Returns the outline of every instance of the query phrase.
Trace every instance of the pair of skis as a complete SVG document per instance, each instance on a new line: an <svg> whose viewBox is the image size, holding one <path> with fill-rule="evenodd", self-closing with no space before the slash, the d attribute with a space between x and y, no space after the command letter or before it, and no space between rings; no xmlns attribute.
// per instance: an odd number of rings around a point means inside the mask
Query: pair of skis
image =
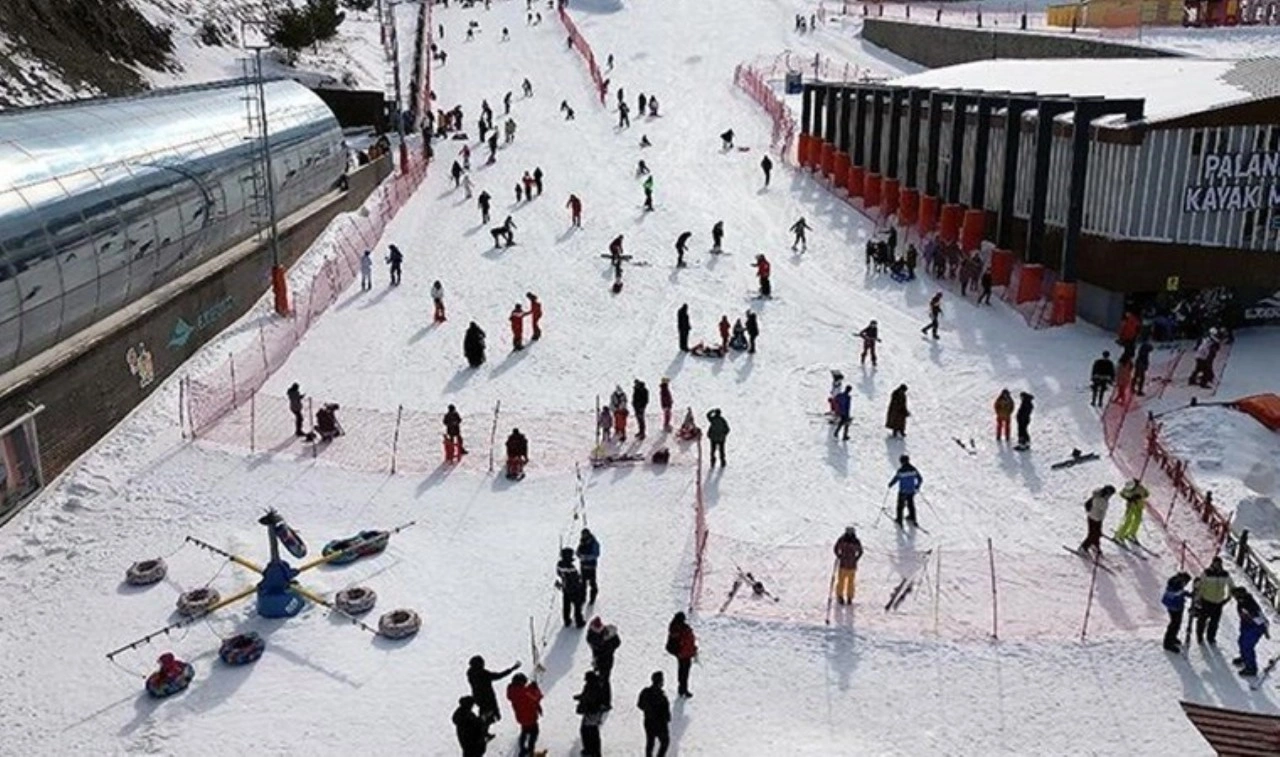
<svg viewBox="0 0 1280 757"><path fill-rule="evenodd" d="M1135 539L1121 540L1117 540L1112 536L1104 535L1105 538L1114 543L1123 550L1144 560L1151 558L1159 558L1160 554L1143 545Z"/></svg>
<svg viewBox="0 0 1280 757"><path fill-rule="evenodd" d="M903 577L893 590L884 608L886 613L898 610L905 601L913 592L918 581L927 569L934 550L931 548L922 553L920 564L913 572Z"/></svg>
<svg viewBox="0 0 1280 757"><path fill-rule="evenodd" d="M778 597L767 590L763 583L754 577L752 573L744 570L735 564L736 576L726 599L717 613L722 614L726 611L740 589L744 585L750 586L753 594L770 599L776 603L780 601Z"/></svg>
<svg viewBox="0 0 1280 757"><path fill-rule="evenodd" d="M968 446L958 437L953 437L953 441L962 449L972 456L977 454L976 446L972 436L969 440Z"/></svg>
<svg viewBox="0 0 1280 757"><path fill-rule="evenodd" d="M1116 568L1108 564L1108 561L1103 560L1098 556L1092 555L1066 545L1061 545L1065 550L1075 555L1091 562L1095 562L1100 569L1112 575L1118 574Z"/></svg>
<svg viewBox="0 0 1280 757"><path fill-rule="evenodd" d="M880 510L881 514L885 515L895 522L895 525L901 530L905 530L906 526L902 524L897 523L896 517L886 508L882 507ZM932 532L916 523L911 523L910 527L923 533L929 534Z"/></svg>

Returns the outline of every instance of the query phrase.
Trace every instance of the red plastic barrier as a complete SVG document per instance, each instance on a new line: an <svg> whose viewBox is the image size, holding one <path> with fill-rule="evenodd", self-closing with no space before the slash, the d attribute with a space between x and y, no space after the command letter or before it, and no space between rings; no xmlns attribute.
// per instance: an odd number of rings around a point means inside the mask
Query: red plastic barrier
<svg viewBox="0 0 1280 757"><path fill-rule="evenodd" d="M1077 286L1073 283L1058 282L1053 285L1052 296L1052 316L1051 321L1052 325L1062 325L1075 322L1076 316L1076 306Z"/></svg>
<svg viewBox="0 0 1280 757"><path fill-rule="evenodd" d="M818 170L821 176L829 176L833 174L834 168L834 156L835 152L834 145L828 142L822 141L820 147L820 153Z"/></svg>
<svg viewBox="0 0 1280 757"><path fill-rule="evenodd" d="M939 224L939 236L942 241L949 244L957 241L959 237L959 230L963 215L964 209L960 204L948 203L942 206Z"/></svg>
<svg viewBox="0 0 1280 757"><path fill-rule="evenodd" d="M977 249L981 244L985 228L986 213L981 209L970 209L964 211L960 235L961 250L968 252Z"/></svg>
<svg viewBox="0 0 1280 757"><path fill-rule="evenodd" d="M849 197L862 197L864 193L866 172L864 168L855 165L850 167L848 182L848 187Z"/></svg>
<svg viewBox="0 0 1280 757"><path fill-rule="evenodd" d="M587 66L590 77L597 92L600 103L604 104L606 96L606 86L601 71L595 60L591 46L579 31L569 15L564 5L561 5L558 10L558 15L569 36L573 48L577 49Z"/></svg>
<svg viewBox="0 0 1280 757"><path fill-rule="evenodd" d="M882 190L881 206L885 215L891 215L897 212L899 207L900 193L900 180L887 178L882 183Z"/></svg>
<svg viewBox="0 0 1280 757"><path fill-rule="evenodd" d="M920 195L917 189L900 189L898 208L898 220L904 226L909 227L915 225L919 219L920 201Z"/></svg>
<svg viewBox="0 0 1280 757"><path fill-rule="evenodd" d="M795 120L791 111L774 90L767 77L750 66L740 64L735 71L735 84L744 91L765 110L773 122L772 145L779 153L783 160L792 160L792 145L796 140L796 131ZM811 135L799 134L799 152L794 158L802 167L812 167L818 158L816 151L817 139Z"/></svg>
<svg viewBox="0 0 1280 757"><path fill-rule="evenodd" d="M992 251L990 262L990 269L993 286L1009 286L1013 265L1013 255L1011 251L997 248Z"/></svg>
<svg viewBox="0 0 1280 757"><path fill-rule="evenodd" d="M879 207L882 193L882 178L880 174L876 173L868 173L865 180L864 195L864 207L869 209Z"/></svg>
<svg viewBox="0 0 1280 757"><path fill-rule="evenodd" d="M1040 299L1044 272L1043 264L1024 264L1021 269L1018 281L1018 287L1015 296L1015 303L1019 304Z"/></svg>
<svg viewBox="0 0 1280 757"><path fill-rule="evenodd" d="M918 231L923 234L933 231L936 225L937 221L939 206L939 198L929 195L922 195L920 201L919 208Z"/></svg>
<svg viewBox="0 0 1280 757"><path fill-rule="evenodd" d="M836 152L834 160L834 168L832 176L832 184L833 188L847 188L850 165L850 158L848 154L843 152Z"/></svg>

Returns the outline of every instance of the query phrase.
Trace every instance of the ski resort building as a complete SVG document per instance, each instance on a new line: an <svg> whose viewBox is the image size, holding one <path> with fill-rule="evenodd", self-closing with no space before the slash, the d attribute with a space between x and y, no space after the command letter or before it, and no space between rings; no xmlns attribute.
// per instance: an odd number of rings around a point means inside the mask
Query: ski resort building
<svg viewBox="0 0 1280 757"><path fill-rule="evenodd" d="M1245 323L1280 320L1280 59L1226 61L1166 58L1158 59L992 60L937 69L881 83L809 83L803 91L800 161L876 211L972 251L989 242L994 283L1013 287L1016 302L1050 298L1054 324L1081 318L1107 327L1118 323L1125 308L1151 300L1195 296L1235 300L1237 318Z"/></svg>

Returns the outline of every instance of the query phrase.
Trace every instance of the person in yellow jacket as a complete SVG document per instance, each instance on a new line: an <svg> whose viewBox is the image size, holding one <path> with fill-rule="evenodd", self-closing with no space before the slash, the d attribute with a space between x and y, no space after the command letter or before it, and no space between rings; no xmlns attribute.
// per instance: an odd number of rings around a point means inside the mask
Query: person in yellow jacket
<svg viewBox="0 0 1280 757"><path fill-rule="evenodd" d="M1141 525L1146 502L1149 496L1149 492L1138 480L1133 479L1118 493L1125 502L1125 511L1121 524L1115 533L1114 537L1117 542L1121 542L1131 540L1136 542L1139 529Z"/></svg>
<svg viewBox="0 0 1280 757"><path fill-rule="evenodd" d="M1007 388L1001 391L994 403L994 409L996 417L996 440L1010 441L1010 422L1015 408L1015 404L1010 392Z"/></svg>

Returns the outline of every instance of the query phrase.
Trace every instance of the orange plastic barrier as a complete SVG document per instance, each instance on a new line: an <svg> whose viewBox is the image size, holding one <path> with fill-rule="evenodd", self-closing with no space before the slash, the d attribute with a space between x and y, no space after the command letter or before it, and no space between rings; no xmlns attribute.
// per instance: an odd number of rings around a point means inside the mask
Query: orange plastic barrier
<svg viewBox="0 0 1280 757"><path fill-rule="evenodd" d="M980 246L985 229L986 213L981 209L971 209L964 211L960 235L961 250L968 252L976 249Z"/></svg>
<svg viewBox="0 0 1280 757"><path fill-rule="evenodd" d="M900 199L900 179L885 178L882 184L882 197L881 206L885 215L892 215L898 211Z"/></svg>
<svg viewBox="0 0 1280 757"><path fill-rule="evenodd" d="M918 229L921 234L927 233L933 231L937 223L939 204L939 198L928 195L922 195L920 200L919 209Z"/></svg>
<svg viewBox="0 0 1280 757"><path fill-rule="evenodd" d="M834 147L831 143L821 141L820 146L818 170L821 176L827 176L831 175L833 171Z"/></svg>
<svg viewBox="0 0 1280 757"><path fill-rule="evenodd" d="M832 182L833 188L847 187L850 164L850 158L848 154L843 152L836 152L834 160L834 167L832 177Z"/></svg>
<svg viewBox="0 0 1280 757"><path fill-rule="evenodd" d="M1052 297L1052 314L1051 321L1052 325L1062 325L1075 322L1076 316L1076 305L1077 287L1075 283L1056 282L1053 286Z"/></svg>
<svg viewBox="0 0 1280 757"><path fill-rule="evenodd" d="M848 185L849 197L860 197L864 195L865 177L865 168L855 165L850 167Z"/></svg>
<svg viewBox="0 0 1280 757"><path fill-rule="evenodd" d="M1021 269L1015 300L1017 304L1040 299L1043 279L1043 266L1039 264L1024 264Z"/></svg>
<svg viewBox="0 0 1280 757"><path fill-rule="evenodd" d="M963 205L948 203L942 206L939 224L939 236L942 241L949 244L957 241L959 237L959 232L964 210Z"/></svg>
<svg viewBox="0 0 1280 757"><path fill-rule="evenodd" d="M876 173L868 173L865 180L864 195L864 207L868 209L878 207L880 204L882 192L882 178L880 174Z"/></svg>
<svg viewBox="0 0 1280 757"><path fill-rule="evenodd" d="M1009 250L996 248L992 252L990 263L990 269L993 286L1006 286L1010 283L1013 264L1013 253Z"/></svg>
<svg viewBox="0 0 1280 757"><path fill-rule="evenodd" d="M920 200L920 195L917 189L901 189L899 194L898 213L899 222L904 226L909 227L915 224L919 218Z"/></svg>

